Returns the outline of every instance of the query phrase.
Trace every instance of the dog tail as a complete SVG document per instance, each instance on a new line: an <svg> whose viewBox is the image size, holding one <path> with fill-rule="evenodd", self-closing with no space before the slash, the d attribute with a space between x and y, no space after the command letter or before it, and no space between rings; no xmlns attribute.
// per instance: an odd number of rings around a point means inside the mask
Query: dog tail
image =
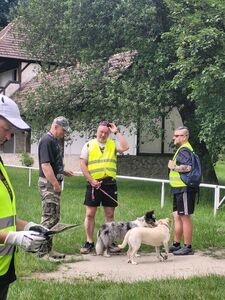
<svg viewBox="0 0 225 300"><path fill-rule="evenodd" d="M125 236L122 244L121 244L117 246L121 249L125 248L128 243L128 239L130 232L131 231L128 231Z"/></svg>
<svg viewBox="0 0 225 300"><path fill-rule="evenodd" d="M98 255L102 255L105 249L105 247L103 242L99 234L98 232L98 234L96 244L95 251L96 249L96 254Z"/></svg>

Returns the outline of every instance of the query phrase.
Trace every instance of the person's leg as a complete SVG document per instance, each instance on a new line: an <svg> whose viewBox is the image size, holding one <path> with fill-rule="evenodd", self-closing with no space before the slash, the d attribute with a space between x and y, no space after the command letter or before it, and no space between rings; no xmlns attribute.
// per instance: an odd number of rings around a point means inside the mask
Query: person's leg
<svg viewBox="0 0 225 300"><path fill-rule="evenodd" d="M192 219L191 215L182 215L184 216L180 216L180 217L182 221L183 226L183 230L184 244L189 245L193 244L192 243L192 234L193 228L192 223Z"/></svg>
<svg viewBox="0 0 225 300"><path fill-rule="evenodd" d="M114 221L114 215L115 207L104 207L105 221L106 222L110 222Z"/></svg>
<svg viewBox="0 0 225 300"><path fill-rule="evenodd" d="M7 299L8 289L9 289L9 285L4 285L6 286L0 286L0 300L6 300Z"/></svg>
<svg viewBox="0 0 225 300"><path fill-rule="evenodd" d="M89 242L93 242L93 238L95 225L95 216L97 209L97 207L94 207L86 206L86 212L84 224L85 229L86 233L87 241Z"/></svg>
<svg viewBox="0 0 225 300"><path fill-rule="evenodd" d="M46 179L40 178L38 183L40 196L41 196L42 203L42 207L41 224L47 228L50 229L59 222L60 218L60 193L56 193L53 188L52 186ZM40 258L41 257L48 253L49 253L49 257L51 257L54 259L60 259L65 258L65 254L59 253L55 251L52 251L52 238L50 238L47 243L47 244L42 247L39 253Z"/></svg>
<svg viewBox="0 0 225 300"><path fill-rule="evenodd" d="M183 225L182 221L181 216L179 216L177 211L175 211L173 212L174 224L174 241L178 243L180 243L183 232Z"/></svg>

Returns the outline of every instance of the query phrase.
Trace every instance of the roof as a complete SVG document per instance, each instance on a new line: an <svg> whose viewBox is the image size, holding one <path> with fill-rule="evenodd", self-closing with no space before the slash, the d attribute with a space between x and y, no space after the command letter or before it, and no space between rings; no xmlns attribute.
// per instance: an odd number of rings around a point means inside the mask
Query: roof
<svg viewBox="0 0 225 300"><path fill-rule="evenodd" d="M58 82L66 84L70 79L69 74L72 72L76 72L81 74L82 77L82 66L78 65L77 67L71 66L65 68L57 69L47 74L41 72L35 77L30 81L26 83L18 89L18 91L13 95L13 99L18 103L20 103L23 107L24 103L24 100L28 94L35 92L38 87L42 85L42 83L48 81L52 84L58 84ZM105 72L107 75L116 79L127 69L132 65L134 58L138 53L137 51L128 51L115 54L110 57L107 62L107 66Z"/></svg>
<svg viewBox="0 0 225 300"><path fill-rule="evenodd" d="M15 23L9 23L4 29L0 31L0 57L17 59L22 60L36 61L35 60L35 58L30 56L20 45L23 41L23 40L19 35L15 27Z"/></svg>

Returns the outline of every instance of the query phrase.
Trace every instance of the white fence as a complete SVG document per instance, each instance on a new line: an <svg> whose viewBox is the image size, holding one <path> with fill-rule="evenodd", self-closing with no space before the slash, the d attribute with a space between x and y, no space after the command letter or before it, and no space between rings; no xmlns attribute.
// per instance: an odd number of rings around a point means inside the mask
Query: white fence
<svg viewBox="0 0 225 300"><path fill-rule="evenodd" d="M161 183L161 208L165 207L164 206L165 200L165 184L169 184L169 180L160 179L156 179L139 177L124 176L118 175L117 178L133 180L156 182ZM225 186L216 185L212 184L207 184L203 183L199 185L201 186L199 187L205 187L209 188L214 189L214 217L216 214L217 210L223 202L225 200L225 196L220 199L220 191L225 188ZM27 169L28 171L28 183L29 187L31 186L32 174L32 170L38 170L38 168L21 166L8 165L4 165L8 167L19 168ZM78 175L82 176L82 172L74 172Z"/></svg>

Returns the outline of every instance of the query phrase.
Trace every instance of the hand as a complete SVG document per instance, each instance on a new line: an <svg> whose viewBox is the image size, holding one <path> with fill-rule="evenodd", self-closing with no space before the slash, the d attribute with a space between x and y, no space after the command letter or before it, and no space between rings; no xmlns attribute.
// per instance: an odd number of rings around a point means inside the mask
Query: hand
<svg viewBox="0 0 225 300"><path fill-rule="evenodd" d="M75 176L75 173L72 171L64 170L64 175L67 176L72 177L70 176Z"/></svg>
<svg viewBox="0 0 225 300"><path fill-rule="evenodd" d="M46 242L46 238L41 234L37 232L33 231L20 231L16 232L9 232L5 240L5 244L8 245L15 245L19 246L24 250L28 252L34 252L32 253L39 251L40 247Z"/></svg>
<svg viewBox="0 0 225 300"><path fill-rule="evenodd" d="M173 170L175 166L174 161L173 160L169 160L168 164L168 168L171 170Z"/></svg>
<svg viewBox="0 0 225 300"><path fill-rule="evenodd" d="M117 134L118 130L117 126L113 123L109 123L110 125L109 129L110 129L111 132L115 134L116 132Z"/></svg>
<svg viewBox="0 0 225 300"><path fill-rule="evenodd" d="M48 231L49 231L49 229L45 227L40 224L37 224L33 222L30 222L26 224L24 228L24 231L33 231L38 232L44 234Z"/></svg>
<svg viewBox="0 0 225 300"><path fill-rule="evenodd" d="M93 181L92 179L90 183L91 185L91 186L97 189L99 189L101 187L102 181L100 181L93 179Z"/></svg>
<svg viewBox="0 0 225 300"><path fill-rule="evenodd" d="M52 186L54 187L53 188L56 193L60 193L62 189L61 188L60 184L58 182Z"/></svg>

